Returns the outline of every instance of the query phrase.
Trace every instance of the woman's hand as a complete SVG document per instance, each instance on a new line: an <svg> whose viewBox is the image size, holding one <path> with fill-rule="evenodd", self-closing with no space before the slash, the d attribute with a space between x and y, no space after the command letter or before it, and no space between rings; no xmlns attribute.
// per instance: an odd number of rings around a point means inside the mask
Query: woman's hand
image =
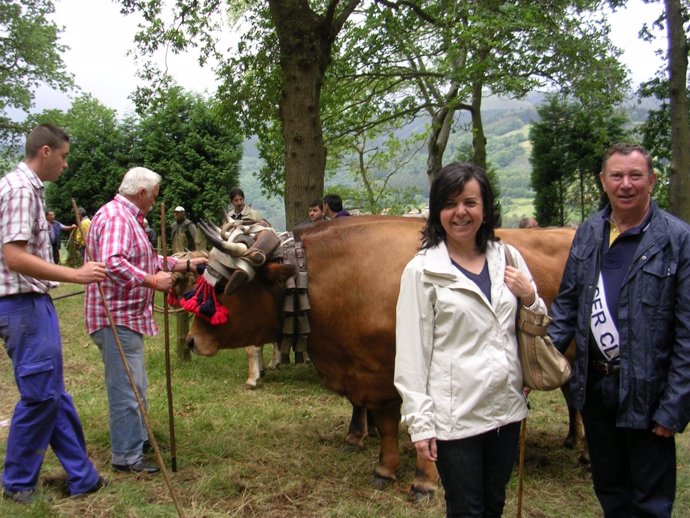
<svg viewBox="0 0 690 518"><path fill-rule="evenodd" d="M516 268L507 265L505 269L505 283L513 294L520 299L522 304L526 306L531 306L536 300L537 294L527 275Z"/></svg>
<svg viewBox="0 0 690 518"><path fill-rule="evenodd" d="M418 457L424 460L434 462L437 460L437 447L435 437L430 439L426 439L414 442Z"/></svg>

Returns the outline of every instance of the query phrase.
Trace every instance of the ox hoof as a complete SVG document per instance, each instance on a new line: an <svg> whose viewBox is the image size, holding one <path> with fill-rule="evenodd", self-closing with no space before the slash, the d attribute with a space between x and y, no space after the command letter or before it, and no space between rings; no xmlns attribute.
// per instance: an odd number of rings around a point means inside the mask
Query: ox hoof
<svg viewBox="0 0 690 518"><path fill-rule="evenodd" d="M434 490L432 489L425 488L412 484L409 489L407 494L409 502L419 503L430 499L434 494Z"/></svg>
<svg viewBox="0 0 690 518"><path fill-rule="evenodd" d="M247 390L253 390L257 389L258 384L253 384L253 385L249 383L245 383L244 388Z"/></svg>
<svg viewBox="0 0 690 518"><path fill-rule="evenodd" d="M363 451L364 447L360 445L356 444L344 443L343 444L340 448L339 451L343 453L359 453Z"/></svg>
<svg viewBox="0 0 690 518"><path fill-rule="evenodd" d="M383 476L375 472L374 473L371 480L372 486L376 489L383 490L387 489L392 485L393 481L392 479Z"/></svg>

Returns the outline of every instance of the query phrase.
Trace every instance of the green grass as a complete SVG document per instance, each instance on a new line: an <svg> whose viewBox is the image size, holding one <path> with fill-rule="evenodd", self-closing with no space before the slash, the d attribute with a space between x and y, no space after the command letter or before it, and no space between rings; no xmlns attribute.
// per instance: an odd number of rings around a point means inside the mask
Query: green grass
<svg viewBox="0 0 690 518"><path fill-rule="evenodd" d="M369 482L378 457L379 440L368 438L364 452L351 455L338 451L348 428L350 408L346 401L322 388L312 366L292 365L268 372L257 391L245 391L246 357L241 351L223 351L213 358L194 357L185 364L172 357L176 443L178 472L170 474L175 493L187 517L338 518L360 517L424 518L445 516L442 492L418 504L407 502L406 491L414 473L414 450L405 431L399 432L403 457L398 481L386 490L375 490ZM163 477L113 473L110 468L107 408L100 355L83 328L82 295L55 302L60 317L64 346L66 384L74 398L84 426L89 453L99 469L112 480L110 487L84 499L64 498L65 475L56 458L49 451L42 471L40 494L53 500L22 506L0 500L0 517L172 517L178 515ZM587 469L578 462L578 452L560 447L567 428L567 417L560 393L533 393L527 446L523 517L601 517ZM146 340L150 423L160 443L169 448L163 335ZM674 517L690 517L690 441L685 433L678 437L678 491ZM9 419L17 396L8 356L0 355L0 421ZM509 485L505 516L515 516L517 481L515 474ZM7 426L0 428L0 452L4 456ZM80 286L63 285L55 295L78 291ZM162 453L170 470L170 450Z"/></svg>

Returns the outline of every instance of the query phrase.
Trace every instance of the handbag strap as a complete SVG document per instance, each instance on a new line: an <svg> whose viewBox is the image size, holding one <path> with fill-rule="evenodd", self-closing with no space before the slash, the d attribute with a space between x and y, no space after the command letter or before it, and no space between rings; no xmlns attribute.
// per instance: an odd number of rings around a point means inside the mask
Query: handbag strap
<svg viewBox="0 0 690 518"><path fill-rule="evenodd" d="M512 252L509 248L508 244L504 243L503 246L506 263L509 267L510 266L517 268L517 262L516 262Z"/></svg>
<svg viewBox="0 0 690 518"><path fill-rule="evenodd" d="M531 335L536 336L547 336L547 327L541 323L541 325L530 321L526 318L517 318L517 327L518 329L526 332ZM525 308L519 308L518 313L523 310L529 312L529 310Z"/></svg>
<svg viewBox="0 0 690 518"><path fill-rule="evenodd" d="M509 250L509 246L504 241L503 247L506 265L511 266L517 268L517 263L513 254L511 250ZM522 305L520 300L518 297L518 313L519 315L519 310Z"/></svg>

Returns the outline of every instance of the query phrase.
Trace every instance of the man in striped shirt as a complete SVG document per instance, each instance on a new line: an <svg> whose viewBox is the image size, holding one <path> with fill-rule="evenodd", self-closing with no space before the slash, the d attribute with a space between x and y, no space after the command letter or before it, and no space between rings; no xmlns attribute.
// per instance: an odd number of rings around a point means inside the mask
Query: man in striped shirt
<svg viewBox="0 0 690 518"><path fill-rule="evenodd" d="M108 483L99 474L87 455L82 427L72 400L64 386L62 348L57 315L48 291L57 286L59 281L83 284L96 283L105 277L104 263L91 262L78 269L53 264L48 222L45 217L44 181L56 181L67 166L70 139L63 130L45 123L33 129L27 138L25 157L15 170L0 178L0 336L11 359L20 396L11 420L2 479L3 497L26 504L33 499L45 453L49 444L68 474L68 489L72 495L94 492Z"/></svg>
<svg viewBox="0 0 690 518"><path fill-rule="evenodd" d="M144 357L144 335L156 335L158 330L152 314L153 290L167 292L173 285L173 274L163 270L163 257L157 255L147 237L143 219L154 205L159 193L161 177L157 173L142 167L135 167L125 174L117 195L94 215L87 237L87 250L95 260L105 262L107 275L101 285L114 322L117 334L142 401L146 405L147 380ZM138 405L120 356L104 305L96 286L89 286L86 291L85 304L85 321L87 331L100 349L104 364L106 388L109 402L111 449L113 470L153 474L159 471L158 466L143 459L143 449L148 436ZM207 262L207 258L198 258L180 262L170 256L168 270L181 271Z"/></svg>

